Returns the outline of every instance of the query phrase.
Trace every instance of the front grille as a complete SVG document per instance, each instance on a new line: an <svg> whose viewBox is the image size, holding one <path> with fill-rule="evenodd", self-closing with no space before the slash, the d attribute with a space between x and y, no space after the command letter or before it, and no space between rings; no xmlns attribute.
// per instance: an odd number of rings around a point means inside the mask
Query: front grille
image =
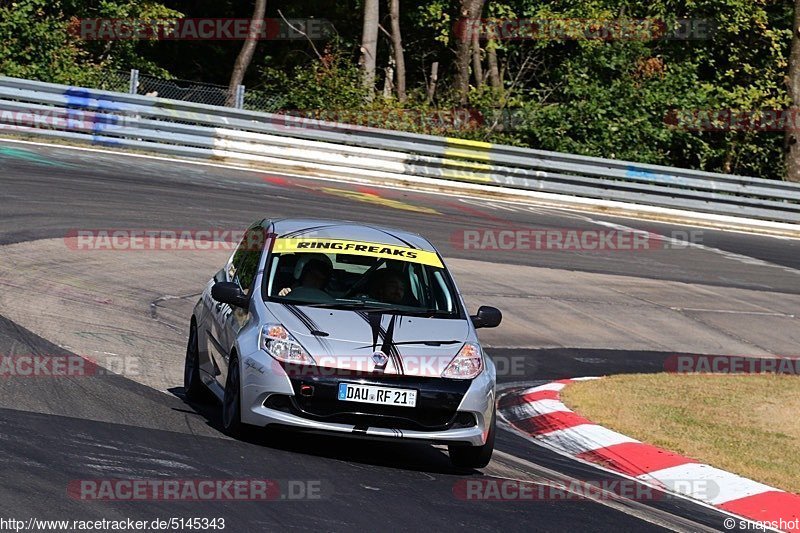
<svg viewBox="0 0 800 533"><path fill-rule="evenodd" d="M438 431L459 427L475 427L476 418L468 413L458 413L457 409L470 385L470 380L453 380L438 378L425 378L409 376L374 376L355 379L313 376L291 378L295 395L288 398L288 412L306 418L327 422L349 424L360 428L375 427L424 431ZM417 407L388 406L342 401L337 398L338 384L346 382L417 390ZM271 396L264 402L280 406L281 402ZM308 386L313 387L313 394L308 395ZM306 395L301 394L301 389L305 391Z"/></svg>

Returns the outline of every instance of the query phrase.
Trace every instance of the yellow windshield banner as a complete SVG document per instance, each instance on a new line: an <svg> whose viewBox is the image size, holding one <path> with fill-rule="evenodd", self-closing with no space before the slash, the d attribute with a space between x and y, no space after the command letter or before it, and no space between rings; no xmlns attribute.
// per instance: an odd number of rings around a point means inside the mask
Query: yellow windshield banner
<svg viewBox="0 0 800 533"><path fill-rule="evenodd" d="M331 239L293 238L277 238L273 246L273 252L282 253L341 253L398 260L443 268L443 264L435 252L377 243Z"/></svg>

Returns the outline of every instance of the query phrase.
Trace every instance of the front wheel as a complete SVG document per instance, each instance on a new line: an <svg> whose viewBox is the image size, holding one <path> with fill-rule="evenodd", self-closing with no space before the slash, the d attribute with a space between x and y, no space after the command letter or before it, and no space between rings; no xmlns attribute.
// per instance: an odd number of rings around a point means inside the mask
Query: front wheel
<svg viewBox="0 0 800 533"><path fill-rule="evenodd" d="M245 427L241 420L241 385L239 365L238 360L234 354L230 358L222 405L222 422L224 432L230 436L238 438L243 436Z"/></svg>
<svg viewBox="0 0 800 533"><path fill-rule="evenodd" d="M195 402L206 402L209 398L208 390L202 382L200 374L199 361L198 335L197 328L193 321L190 328L190 332L186 352L184 375L184 393L187 400Z"/></svg>
<svg viewBox="0 0 800 533"><path fill-rule="evenodd" d="M450 445L448 448L451 464L456 467L463 468L485 468L489 463L492 456L494 447L496 426L495 419L495 414L493 411L486 443L480 446L464 446Z"/></svg>

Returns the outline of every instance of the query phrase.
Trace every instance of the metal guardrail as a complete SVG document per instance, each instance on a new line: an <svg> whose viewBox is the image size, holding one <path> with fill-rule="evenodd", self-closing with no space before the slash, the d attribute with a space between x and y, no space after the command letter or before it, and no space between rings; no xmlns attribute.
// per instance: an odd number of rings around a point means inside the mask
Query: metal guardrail
<svg viewBox="0 0 800 533"><path fill-rule="evenodd" d="M559 153L320 121L285 115L255 112L166 99L72 87L0 76L0 131L9 130L49 137L85 141L97 144L197 158L245 162L397 180L410 176L456 181L582 197L790 223L800 223L800 184Z"/></svg>

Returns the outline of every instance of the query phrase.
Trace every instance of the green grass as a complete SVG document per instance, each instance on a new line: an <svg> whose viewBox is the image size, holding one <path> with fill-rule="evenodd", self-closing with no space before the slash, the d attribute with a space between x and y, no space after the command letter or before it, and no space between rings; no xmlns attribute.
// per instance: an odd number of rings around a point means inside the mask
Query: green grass
<svg viewBox="0 0 800 533"><path fill-rule="evenodd" d="M562 393L562 399L569 407L594 422L634 438L787 491L800 493L800 376L786 375L704 375L650 374L646 375L625 375L571 384Z"/></svg>

